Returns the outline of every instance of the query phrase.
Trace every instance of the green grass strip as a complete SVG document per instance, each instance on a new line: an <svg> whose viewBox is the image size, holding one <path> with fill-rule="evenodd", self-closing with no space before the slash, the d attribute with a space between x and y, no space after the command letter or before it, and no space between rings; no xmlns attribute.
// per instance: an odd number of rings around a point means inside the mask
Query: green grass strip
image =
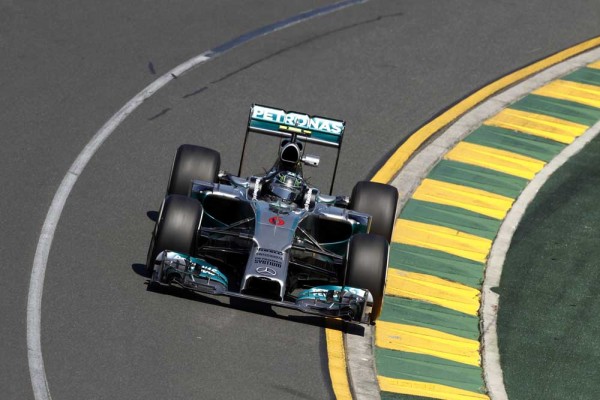
<svg viewBox="0 0 600 400"><path fill-rule="evenodd" d="M401 218L433 225L441 226L489 239L494 239L500 227L501 220L496 219L461 208L418 200L410 199L406 204L400 215Z"/></svg>
<svg viewBox="0 0 600 400"><path fill-rule="evenodd" d="M600 183L600 164L597 159L600 152L600 137L596 137L579 153L552 175L529 206L514 236L504 264L500 289L500 304L497 323L500 352L506 390L510 399L599 399L600 383L596 373L600 370L600 297L597 292L600 282L600 245L600 209L598 202Z"/></svg>
<svg viewBox="0 0 600 400"><path fill-rule="evenodd" d="M436 276L440 278L456 282L474 288L480 289L483 275L484 264L471 260L456 256L443 252L400 243L392 243L390 250L390 268L397 268L406 271Z"/></svg>
<svg viewBox="0 0 600 400"><path fill-rule="evenodd" d="M600 109L595 107L565 100L541 96L532 94L527 96L513 104L508 108L523 111L545 115L576 123L588 126L594 125L600 118Z"/></svg>
<svg viewBox="0 0 600 400"><path fill-rule="evenodd" d="M484 125L474 131L462 141L512 152L547 162L548 162L564 149L565 145L555 141L498 127Z"/></svg>
<svg viewBox="0 0 600 400"><path fill-rule="evenodd" d="M479 318L476 316L467 315L454 310L421 301L389 296L385 296L383 310L379 320L390 322L428 328L447 333L467 339L478 340L479 336Z"/></svg>
<svg viewBox="0 0 600 400"><path fill-rule="evenodd" d="M442 160L438 164L429 174L427 177L432 179L465 186L490 192L511 198L516 198L521 192L527 184L528 180L500 172L489 169L449 160Z"/></svg>
<svg viewBox="0 0 600 400"><path fill-rule="evenodd" d="M483 393L484 384L482 377L482 371L480 367L473 366L439 358L427 355L384 349L376 347L375 349L377 370L379 375L397 379L413 380L416 381L434 383L479 393Z"/></svg>
<svg viewBox="0 0 600 400"><path fill-rule="evenodd" d="M560 79L564 80L580 83L593 85L600 86L600 70L591 68L582 68Z"/></svg>

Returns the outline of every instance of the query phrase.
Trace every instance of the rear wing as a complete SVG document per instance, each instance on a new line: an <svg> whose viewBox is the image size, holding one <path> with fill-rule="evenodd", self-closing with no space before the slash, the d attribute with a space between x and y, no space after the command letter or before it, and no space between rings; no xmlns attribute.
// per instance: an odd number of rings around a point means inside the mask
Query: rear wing
<svg viewBox="0 0 600 400"><path fill-rule="evenodd" d="M295 112L288 112L282 109L275 108L256 104L253 104L250 111L239 168L238 175L240 177L247 140L250 132L259 133L282 138L294 138L298 141L336 148L337 152L333 176L331 184L330 193L332 192L338 165L339 157L341 149L343 136L345 129L345 121L317 116L311 116L307 114Z"/></svg>
<svg viewBox="0 0 600 400"><path fill-rule="evenodd" d="M345 122L340 120L331 119L294 112L287 112L283 110L254 104L251 108L248 125L248 131L276 136L284 138L292 136L292 133L296 133L298 139L305 142L318 144L337 148L341 147L342 139L345 128Z"/></svg>

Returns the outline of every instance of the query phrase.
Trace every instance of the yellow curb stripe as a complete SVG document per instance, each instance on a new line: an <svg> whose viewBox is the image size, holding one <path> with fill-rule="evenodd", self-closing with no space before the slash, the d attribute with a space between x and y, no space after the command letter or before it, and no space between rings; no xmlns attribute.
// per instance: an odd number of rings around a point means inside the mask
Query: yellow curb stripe
<svg viewBox="0 0 600 400"><path fill-rule="evenodd" d="M588 65L586 66L589 68L600 69L600 61L597 61Z"/></svg>
<svg viewBox="0 0 600 400"><path fill-rule="evenodd" d="M466 142L460 142L451 151L446 154L445 159L455 161L486 168L512 175L531 180L544 166L546 162L511 152Z"/></svg>
<svg viewBox="0 0 600 400"><path fill-rule="evenodd" d="M554 140L561 143L568 144L572 143L574 139L584 133L588 128L588 126L544 115L506 108L491 118L484 122L484 125L489 125L517 131L548 139Z"/></svg>
<svg viewBox="0 0 600 400"><path fill-rule="evenodd" d="M413 199L462 208L497 219L503 219L515 200L514 199L482 190L456 184L426 178L421 184L412 196Z"/></svg>
<svg viewBox="0 0 600 400"><path fill-rule="evenodd" d="M336 329L326 328L325 331L326 335L328 359L329 372L334 393L337 400L352 400L352 397L349 385L346 364L346 358L342 332Z"/></svg>
<svg viewBox="0 0 600 400"><path fill-rule="evenodd" d="M378 321L377 325L376 346L380 348L429 355L465 364L476 366L480 366L479 342L431 329L409 325L393 323L384 321Z"/></svg>
<svg viewBox="0 0 600 400"><path fill-rule="evenodd" d="M531 93L538 95L558 99L570 101L598 108L600 108L600 86L596 86L587 84L561 80L557 80L550 83Z"/></svg>
<svg viewBox="0 0 600 400"><path fill-rule="evenodd" d="M485 262L493 241L449 228L401 219L397 219L391 241L441 251L479 262Z"/></svg>
<svg viewBox="0 0 600 400"><path fill-rule="evenodd" d="M440 399L449 400L489 400L488 396L484 394L463 390L439 384L391 378L383 376L378 376L379 385L381 390L389 392Z"/></svg>
<svg viewBox="0 0 600 400"><path fill-rule="evenodd" d="M419 147L435 133L478 104L499 91L540 71L585 51L600 45L600 36L599 36L562 51L551 56L505 76L479 90L458 103L416 131L404 142L375 174L371 181L383 183L390 182L396 174Z"/></svg>
<svg viewBox="0 0 600 400"><path fill-rule="evenodd" d="M389 295L424 301L467 314L476 316L480 306L480 294L479 290L454 282L430 275L404 271L396 268L389 268L386 287L386 294Z"/></svg>

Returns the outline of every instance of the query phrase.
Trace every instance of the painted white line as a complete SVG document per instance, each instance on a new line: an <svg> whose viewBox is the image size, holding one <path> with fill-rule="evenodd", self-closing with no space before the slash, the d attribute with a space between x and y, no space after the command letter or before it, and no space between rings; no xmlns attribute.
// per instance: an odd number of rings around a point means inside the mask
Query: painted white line
<svg viewBox="0 0 600 400"><path fill-rule="evenodd" d="M111 117L91 139L75 160L64 177L54 196L42 227L35 254L31 272L27 306L27 339L28 361L32 387L35 400L50 400L51 398L44 366L41 342L41 309L44 281L48 258L56 229L66 202L78 178L88 163L103 143L115 130L137 107L172 80L181 76L202 64L228 51L252 40L289 27L316 17L322 16L354 5L366 2L368 0L345 0L334 4L308 11L251 32L212 50L206 51L177 66L154 81L130 100L115 114Z"/></svg>
<svg viewBox="0 0 600 400"><path fill-rule="evenodd" d="M81 152L68 170L55 194L45 219L38 242L31 272L27 309L27 344L30 375L35 400L50 400L51 396L48 386L44 365L41 346L41 307L45 273L49 254L56 229L66 202L80 174L93 156L104 142L114 131L120 123L144 101L169 82L174 79L171 74L177 72L177 76L211 59L204 55L200 55L173 69L159 78L139 93L121 108L93 137Z"/></svg>
<svg viewBox="0 0 600 400"><path fill-rule="evenodd" d="M590 63L600 59L600 48L596 48L551 67L497 95L490 98L471 110L450 126L430 144L416 154L403 168L391 183L399 190L399 210L407 202L422 180L452 147L462 140L486 120L517 100L544 85ZM486 269L482 291L482 304L481 308L482 320L482 359L485 381L492 400L507 400L507 396L504 384L497 341L496 320L499 296L489 289L499 285L503 261L517 224L528 203L521 206L520 200L539 177L546 168L552 168L555 159L558 164L563 157L563 153L569 157L577 152L597 134L600 128L597 124L566 148L533 179L516 202L504 221L494 242ZM513 211L520 216L514 221L514 227L507 221ZM532 197L538 190L532 188Z"/></svg>

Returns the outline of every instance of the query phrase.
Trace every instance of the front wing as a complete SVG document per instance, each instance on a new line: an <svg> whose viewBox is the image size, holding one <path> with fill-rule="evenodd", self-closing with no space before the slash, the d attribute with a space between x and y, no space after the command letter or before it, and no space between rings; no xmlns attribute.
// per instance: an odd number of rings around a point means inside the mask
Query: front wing
<svg viewBox="0 0 600 400"><path fill-rule="evenodd" d="M151 281L156 284L175 284L184 288L203 293L248 299L303 312L327 317L340 318L361 323L370 323L369 317L374 297L367 290L345 286L330 285L313 287L302 291L297 296L295 301L282 301L253 296L234 291L230 291L227 277L216 267L204 260L181 253L166 250L157 255Z"/></svg>

